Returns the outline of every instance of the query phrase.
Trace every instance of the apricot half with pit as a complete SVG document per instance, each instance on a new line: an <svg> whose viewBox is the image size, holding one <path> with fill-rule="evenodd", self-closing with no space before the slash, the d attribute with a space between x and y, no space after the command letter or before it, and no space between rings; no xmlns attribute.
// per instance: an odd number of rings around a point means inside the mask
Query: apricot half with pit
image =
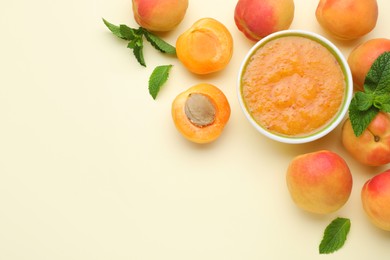
<svg viewBox="0 0 390 260"><path fill-rule="evenodd" d="M176 42L176 49L177 57L188 70L196 74L207 74L219 71L223 69L227 66L231 59L233 51L233 39L228 29L220 22L212 18L203 18L194 23L190 28L179 36Z"/></svg>
<svg viewBox="0 0 390 260"><path fill-rule="evenodd" d="M217 139L222 132L230 117L230 112L231 112L229 103L223 92L215 86L207 83L201 83L191 87L177 96L172 103L172 117L177 130L187 139L196 143L209 143Z"/></svg>

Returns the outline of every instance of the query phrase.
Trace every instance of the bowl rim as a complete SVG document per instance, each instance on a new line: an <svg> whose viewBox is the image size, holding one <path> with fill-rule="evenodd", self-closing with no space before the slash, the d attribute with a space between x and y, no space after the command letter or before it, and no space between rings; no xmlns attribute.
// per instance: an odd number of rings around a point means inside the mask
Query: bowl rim
<svg viewBox="0 0 390 260"><path fill-rule="evenodd" d="M347 61L343 54L335 44L320 34L306 30L288 29L289 30L284 30L273 33L263 38L254 44L245 56L240 66L237 81L237 93L240 106L246 118L256 130L265 136L273 140L284 143L294 144L298 144L311 142L321 138L333 131L341 122L347 114L353 93L353 87L352 74ZM321 44L329 50L337 60L343 72L345 78L346 86L344 97L341 107L332 120L322 127L319 130L304 136L288 136L271 132L262 127L259 123L256 122L248 110L242 95L242 84L241 86L243 72L251 56L261 47L270 41L281 37L285 37L287 36L299 36L308 38Z"/></svg>

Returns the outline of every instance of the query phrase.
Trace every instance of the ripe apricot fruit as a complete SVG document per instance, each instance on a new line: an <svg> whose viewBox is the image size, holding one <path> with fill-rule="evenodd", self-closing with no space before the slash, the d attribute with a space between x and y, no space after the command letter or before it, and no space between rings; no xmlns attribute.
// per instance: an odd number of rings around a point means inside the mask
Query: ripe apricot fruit
<svg viewBox="0 0 390 260"><path fill-rule="evenodd" d="M230 117L230 112L231 112L229 103L223 92L215 86L207 83L201 83L191 87L177 96L172 103L172 118L177 129L184 137L193 142L198 143L209 143L217 139L222 132Z"/></svg>
<svg viewBox="0 0 390 260"><path fill-rule="evenodd" d="M222 70L227 66L231 59L233 51L233 39L228 29L220 22L212 18L202 18L194 23L191 27L179 36L176 42L176 49L177 57L188 70L196 74L207 74Z"/></svg>
<svg viewBox="0 0 390 260"><path fill-rule="evenodd" d="M358 137L355 135L350 118L346 119L342 127L342 143L345 149L358 161L363 164L370 166L381 166L390 163L390 114L382 112L380 112L372 120L365 131Z"/></svg>
<svg viewBox="0 0 390 260"><path fill-rule="evenodd" d="M342 207L348 200L351 194L353 181L351 172L347 164L343 158L336 153L326 150L321 150L296 156L289 164L286 177L288 189L292 199L298 207L309 212L320 214L328 214L336 211Z"/></svg>
<svg viewBox="0 0 390 260"><path fill-rule="evenodd" d="M352 73L354 86L356 90L363 90L365 78L372 65L377 58L382 54L386 52L390 51L390 39L384 38L373 38L375 39L370 39L360 44L353 49L350 53L348 57L348 63L350 67Z"/></svg>
<svg viewBox="0 0 390 260"><path fill-rule="evenodd" d="M376 25L378 17L378 6L376 0L320 0L316 10L316 17L319 24L336 38L343 40L352 40L364 36L374 29Z"/></svg>
<svg viewBox="0 0 390 260"><path fill-rule="evenodd" d="M257 41L266 36L272 33L283 30L288 29L293 21L295 5L293 0L239 0L236 5L234 14L234 18L237 28L249 39L253 41Z"/></svg>
<svg viewBox="0 0 390 260"><path fill-rule="evenodd" d="M161 32L173 30L183 19L185 15L188 5L188 0L132 0L132 6L134 17L137 23L144 28L151 31Z"/></svg>
<svg viewBox="0 0 390 260"><path fill-rule="evenodd" d="M361 199L364 211L365 211L369 219L374 225L383 230L390 231L390 173L390 169L376 175L367 181L363 186L361 193Z"/></svg>

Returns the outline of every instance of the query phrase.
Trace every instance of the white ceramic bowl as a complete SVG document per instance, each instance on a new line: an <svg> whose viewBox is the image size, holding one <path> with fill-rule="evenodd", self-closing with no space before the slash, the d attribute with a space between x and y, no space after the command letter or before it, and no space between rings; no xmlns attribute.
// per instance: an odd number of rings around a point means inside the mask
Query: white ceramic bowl
<svg viewBox="0 0 390 260"><path fill-rule="evenodd" d="M271 34L257 42L250 50L245 57L240 67L238 78L237 91L240 105L244 114L249 121L259 132L267 137L280 142L293 144L306 143L316 140L326 135L337 127L343 119L347 112L353 93L353 85L351 71L345 58L338 48L331 42L322 36L312 32L300 30L284 30L286 31L281 31ZM290 136L272 132L268 130L255 121L248 109L242 94L242 76L249 60L256 51L270 41L281 37L285 37L287 36L298 36L307 38L318 42L329 50L337 60L344 74L346 89L345 87L344 96L341 106L335 116L327 123L315 131L309 134L301 136Z"/></svg>

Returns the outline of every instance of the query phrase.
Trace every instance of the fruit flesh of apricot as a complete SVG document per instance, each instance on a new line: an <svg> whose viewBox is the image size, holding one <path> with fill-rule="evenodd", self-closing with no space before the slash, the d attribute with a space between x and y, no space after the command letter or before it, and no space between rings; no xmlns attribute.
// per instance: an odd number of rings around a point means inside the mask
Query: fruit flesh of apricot
<svg viewBox="0 0 390 260"><path fill-rule="evenodd" d="M194 23L190 28L179 36L176 43L176 50L178 58L188 70L196 74L207 74L222 70L227 66L231 59L233 51L233 40L231 35L227 28L223 24L216 20L211 18L203 18Z"/></svg>

